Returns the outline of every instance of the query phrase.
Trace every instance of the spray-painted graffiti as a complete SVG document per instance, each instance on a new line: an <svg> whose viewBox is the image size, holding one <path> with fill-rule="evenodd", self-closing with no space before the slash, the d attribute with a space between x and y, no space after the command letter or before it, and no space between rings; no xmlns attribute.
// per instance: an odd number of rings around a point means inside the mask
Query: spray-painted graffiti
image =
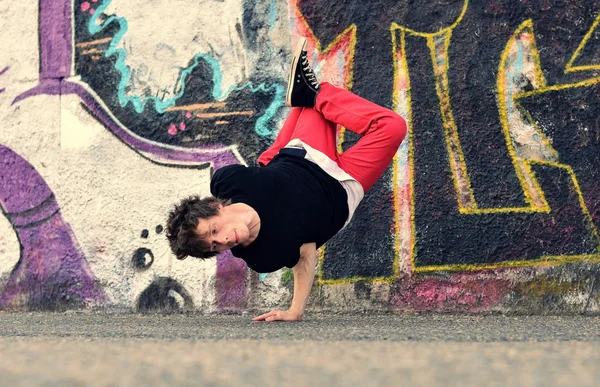
<svg viewBox="0 0 600 387"><path fill-rule="evenodd" d="M531 269L531 277L504 277L517 267L600 260L600 170L600 123L597 112L600 80L600 1L467 0L415 2L385 0L380 2L299 0L211 0L192 4L183 1L39 0L39 6L18 5L27 9L24 25L35 25L26 44L0 52L0 110L6 130L0 132L0 308L58 308L93 304L127 306L141 311L232 310L278 302L290 296L291 271L258 276L227 252L212 260L175 260L164 239L164 219L169 207L185 194L207 194L211 170L233 163L253 164L262 150L269 146L287 112L283 106L289 50L299 35L308 37L310 57L321 79L346 87L362 96L400 112L410 123L410 133L389 169L358 208L353 222L320 251L319 280L322 299L368 300L403 309L487 310L507 300L507 294L526 290L544 268ZM591 270L567 286L554 286L549 279L540 294L595 286ZM339 128L340 152L357 142L356 135ZM345 292L340 282L354 282L350 295ZM23 64L13 58L38 58L32 59Z"/></svg>
<svg viewBox="0 0 600 387"><path fill-rule="evenodd" d="M73 235L69 224L64 221L54 194L42 178L29 163L8 148L0 145L0 204L2 211L14 228L20 244L20 258L0 295L0 308L5 309L16 308L25 306L29 309L41 309L73 306L73 304L104 300L103 291L98 288L87 262Z"/></svg>
<svg viewBox="0 0 600 387"><path fill-rule="evenodd" d="M279 79L257 70L261 57L250 53L245 46L244 15L253 11L240 0L210 1L199 3L193 9L188 2L163 2L104 0L96 3L78 0L75 12L75 61L76 72L104 102L121 123L138 135L158 142L189 147L228 146L235 145L246 163L254 163L259 153L266 148L273 137L275 124L284 102L284 85Z"/></svg>
<svg viewBox="0 0 600 387"><path fill-rule="evenodd" d="M201 270L202 262L191 261L185 265L171 257L162 232L165 213L172 203L172 196L203 191L206 174L203 162L193 163L193 155L189 151L159 148L143 141L137 143L124 132L115 132L97 122L90 112L98 112L91 100L86 106L80 103L85 97L64 95L63 100L70 107L62 109L63 124L56 133L52 128L46 131L36 130L36 136L28 138L33 143L41 138L60 138L60 142L42 141L44 152L41 156L37 146L30 147L18 143L18 138L9 140L20 147L19 153L36 165L52 183L54 195L41 199L36 211L32 210L36 203L24 202L23 209L3 203L5 215L16 231L22 247L21 258L5 288L5 296L14 299L15 307L32 306L29 293L37 289L45 298L39 302L49 308L60 307L62 299L55 300L47 297L53 288L59 294L74 292L82 286L103 288L107 302L123 305L142 297L160 275L167 275L179 284L179 294L193 294L199 304L209 292L203 291L204 283L186 274L191 270L206 271L210 265ZM32 185L31 180L23 179L24 170L3 153L3 173L12 179L0 179L6 196L16 201L28 192L43 193L43 180L38 184L41 188ZM97 281L80 281L71 261L85 261L90 263L86 274L94 273ZM139 301L140 308L146 310L153 306L166 305L164 300L151 303ZM52 245L78 253L72 259L61 250L52 255ZM22 108L40 106L33 97L20 104ZM62 280L64 276L73 278L62 287L48 282ZM67 236L71 236L81 248L70 248L66 241ZM51 279L39 278L38 270L42 270ZM70 300L74 302L88 299L71 295ZM170 291L156 293L172 297ZM48 217L40 227L35 223ZM22 179L22 189L14 182ZM190 158L187 163L175 161ZM63 219L68 219L68 226L63 225ZM188 307L188 302L175 304ZM174 161L167 165L162 159ZM122 282L118 287L114 285L115 281Z"/></svg>
<svg viewBox="0 0 600 387"><path fill-rule="evenodd" d="M175 36L165 28L163 38L177 44L178 55L154 33L148 39L121 15L132 11L131 3L93 1L74 4L70 1L41 1L39 23L40 84L15 96L11 103L19 110L42 95L62 95L60 107L62 118L58 132L37 130L36 135L55 138L58 133L61 140L46 148L42 164L44 174L57 182L55 207L72 220L74 236L81 245L81 260L87 258L99 284L107 289L107 303L127 304L132 292L138 310L199 307L208 303L212 293L221 309L240 307L245 301L247 269L242 262L224 254L216 262L191 260L180 262L170 255L162 233L162 223L169 207L181 196L206 192L207 167L219 168L227 164L252 162L260 151L270 143L283 100L283 77L271 77L282 72L280 47L286 40L250 31L246 38L240 25L260 20L251 16L263 13L265 4L250 4L214 2L211 7L221 7L219 14L233 22L231 31L237 37L227 44L210 37L209 17L203 28L186 28L183 35ZM31 277L18 277L22 287L17 289L3 274L6 292L14 290L14 298L27 299L27 292L48 285ZM16 145L20 155L34 163L41 155L24 144L17 131L2 136L2 142ZM160 60L145 62L131 53L143 52L149 40L157 49L149 54L155 59L166 52L173 54L169 59L172 66L166 69ZM276 33L278 6L268 1L268 30ZM208 280L203 278L211 267L216 270L216 290L206 291ZM239 61L248 55L247 47L266 45L263 55ZM153 93L169 85L178 91L157 96ZM59 179L64 175L81 183L79 193L71 183ZM141 82L140 73L144 66L154 75ZM199 277L182 274L203 266ZM44 302L49 309L61 305L47 298ZM117 278L128 288L110 286ZM12 228L16 227L9 213L6 220ZM85 297L73 297L72 301L86 302ZM221 28L224 19L213 24ZM161 19L165 13L153 12ZM39 250L40 260L46 256Z"/></svg>
<svg viewBox="0 0 600 387"><path fill-rule="evenodd" d="M401 244L387 235L408 238L408 266L417 271L508 266L599 258L597 177L597 120L593 115L597 92L595 77L596 66L583 62L574 71L571 64L584 50L588 58L596 58L598 47L591 47L600 6L591 2L573 2L548 5L536 2L465 2L438 2L419 8L388 1L365 18L363 5L347 1L336 23L329 23L335 9L322 2L297 2L298 22L311 28L303 30L324 47L345 34L351 34L352 56L347 58L353 65L353 91L397 110L400 93L406 91L412 130L409 145L409 178L411 182L408 201L397 188L399 171L392 168L386 181L371 194L372 201L354 224L360 229L366 223L382 229L370 243L353 244L357 230L350 230L328 246L321 278L393 277L400 268ZM535 135L544 150L529 154L515 141L516 112L540 129ZM411 203L414 217L410 233L398 231L400 202ZM589 108L578 109L575 123L565 111L563 101L570 101L571 111L582 105ZM563 137L561 149L546 142L557 135ZM581 139L577 145L571 136L578 125ZM350 258L340 265L333 257L343 255ZM524 63L533 63L531 74L524 73ZM556 155L555 159L544 157L544 153Z"/></svg>
<svg viewBox="0 0 600 387"><path fill-rule="evenodd" d="M104 0L97 3L82 2L79 9L75 9L75 53L76 71L123 125L133 132L145 138L162 143L199 149L234 148L239 160L226 163L239 162L253 164L258 156L272 141L284 99L282 57L274 54L283 49L282 42L275 43L268 36L260 35L249 24L264 21L270 32L275 29L277 10L274 2L269 2L268 12L264 13L264 3L252 3L235 0L222 2L210 1L199 4L189 13L189 3ZM237 306L244 300L246 270L245 265L223 255L218 258L218 303L221 308ZM248 48L254 45L263 48L254 54ZM161 25L160 34L155 27Z"/></svg>

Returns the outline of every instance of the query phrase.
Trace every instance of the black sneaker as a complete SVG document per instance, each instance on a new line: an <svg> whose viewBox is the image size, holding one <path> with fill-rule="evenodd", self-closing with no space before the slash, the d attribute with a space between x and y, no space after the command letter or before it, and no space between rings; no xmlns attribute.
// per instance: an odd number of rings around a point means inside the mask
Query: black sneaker
<svg viewBox="0 0 600 387"><path fill-rule="evenodd" d="M308 61L306 49L307 40L301 36L294 51L291 69L288 81L288 87L286 99L287 106L294 107L314 107L316 98L320 88L319 84Z"/></svg>

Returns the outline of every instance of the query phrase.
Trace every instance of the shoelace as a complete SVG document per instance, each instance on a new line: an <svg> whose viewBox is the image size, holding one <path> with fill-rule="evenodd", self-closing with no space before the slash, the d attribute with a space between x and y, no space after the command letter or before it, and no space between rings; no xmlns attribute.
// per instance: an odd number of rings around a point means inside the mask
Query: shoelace
<svg viewBox="0 0 600 387"><path fill-rule="evenodd" d="M302 66L303 72L304 72L308 82L316 89L318 89L319 85L315 75L310 65L309 65L307 57L306 52L302 52Z"/></svg>

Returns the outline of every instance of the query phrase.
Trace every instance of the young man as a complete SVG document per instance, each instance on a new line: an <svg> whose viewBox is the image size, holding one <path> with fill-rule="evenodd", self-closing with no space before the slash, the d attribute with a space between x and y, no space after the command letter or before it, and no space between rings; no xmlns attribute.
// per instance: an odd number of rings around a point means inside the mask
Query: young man
<svg viewBox="0 0 600 387"><path fill-rule="evenodd" d="M301 38L295 51L288 83L286 103L293 108L272 146L259 157L257 166L230 165L215 171L210 187L213 196L202 199L196 196L185 199L169 213L167 235L172 250L179 260L190 256L206 258L230 248L233 255L244 260L251 269L261 273L273 272L286 266L294 270L294 293L291 307L286 311L274 310L257 317L253 321L292 321L302 319L314 278L316 262L316 250L349 223L355 210L365 194L383 173L393 158L406 134L406 124L403 118L391 111L327 83L319 84L308 62L305 39ZM341 154L336 151L336 124L363 136L355 145Z"/></svg>

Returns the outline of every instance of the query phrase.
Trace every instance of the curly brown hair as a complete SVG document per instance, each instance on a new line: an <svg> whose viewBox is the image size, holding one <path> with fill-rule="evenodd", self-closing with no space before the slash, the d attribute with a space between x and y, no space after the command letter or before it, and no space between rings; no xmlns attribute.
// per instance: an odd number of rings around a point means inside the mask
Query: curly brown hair
<svg viewBox="0 0 600 387"><path fill-rule="evenodd" d="M219 253L210 251L210 245L199 236L196 231L197 226L200 219L207 219L217 214L219 204L224 205L228 205L229 201L211 196L203 198L196 195L184 199L169 212L168 217L166 231L166 235L172 251L178 259L182 260L190 256L203 259L213 257Z"/></svg>

